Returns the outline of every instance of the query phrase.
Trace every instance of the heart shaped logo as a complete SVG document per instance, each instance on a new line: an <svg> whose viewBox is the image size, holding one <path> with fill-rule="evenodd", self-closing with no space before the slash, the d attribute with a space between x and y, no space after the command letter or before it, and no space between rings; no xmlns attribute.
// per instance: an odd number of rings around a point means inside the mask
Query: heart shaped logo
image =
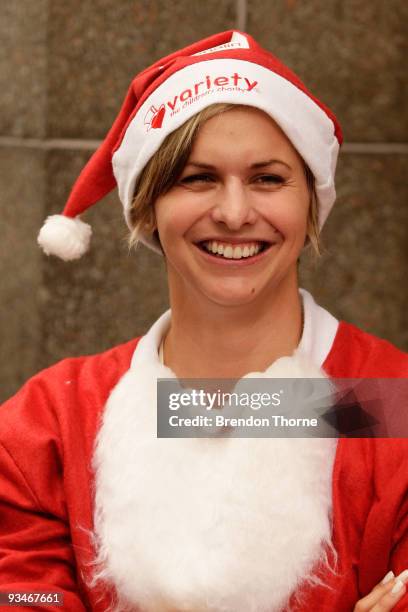
<svg viewBox="0 0 408 612"><path fill-rule="evenodd" d="M152 119L151 120L151 128L161 128L163 121L165 113L165 107L163 103L159 108L153 115Z"/></svg>

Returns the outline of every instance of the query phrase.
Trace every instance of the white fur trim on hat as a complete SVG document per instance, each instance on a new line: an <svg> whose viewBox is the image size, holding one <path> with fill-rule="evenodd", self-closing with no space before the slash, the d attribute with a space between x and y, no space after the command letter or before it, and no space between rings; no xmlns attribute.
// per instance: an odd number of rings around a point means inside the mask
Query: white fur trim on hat
<svg viewBox="0 0 408 612"><path fill-rule="evenodd" d="M37 241L46 255L53 255L57 256L65 261L70 261L80 258L89 248L92 232L91 226L77 218L72 218L62 215L51 215L46 220L39 233Z"/></svg>

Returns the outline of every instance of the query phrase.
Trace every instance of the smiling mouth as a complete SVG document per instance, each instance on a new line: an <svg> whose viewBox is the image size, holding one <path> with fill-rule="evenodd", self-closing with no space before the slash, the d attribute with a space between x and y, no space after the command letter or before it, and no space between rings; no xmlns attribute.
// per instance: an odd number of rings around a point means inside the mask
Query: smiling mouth
<svg viewBox="0 0 408 612"><path fill-rule="evenodd" d="M273 243L258 241L247 242L240 244L233 244L213 240L209 241L205 241L197 243L198 247L205 252L217 258L240 260L241 259L249 259L255 256L271 247Z"/></svg>

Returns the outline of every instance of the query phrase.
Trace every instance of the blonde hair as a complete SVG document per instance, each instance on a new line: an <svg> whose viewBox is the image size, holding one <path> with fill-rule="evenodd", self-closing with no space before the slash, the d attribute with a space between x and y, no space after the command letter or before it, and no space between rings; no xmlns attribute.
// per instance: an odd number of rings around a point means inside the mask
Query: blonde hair
<svg viewBox="0 0 408 612"><path fill-rule="evenodd" d="M237 105L225 103L217 103L207 107L195 115L174 131L167 136L158 150L144 167L135 185L135 195L130 210L130 217L132 228L128 241L130 249L138 243L140 234L157 234L154 206L156 199L171 189L178 179L184 168L190 155L194 141L200 127L210 118L221 113L237 108ZM308 166L303 161L306 180L310 195L310 204L307 225L307 235L306 244L310 245L317 256L321 256L321 247L319 235L318 210L318 202L316 193L314 176Z"/></svg>

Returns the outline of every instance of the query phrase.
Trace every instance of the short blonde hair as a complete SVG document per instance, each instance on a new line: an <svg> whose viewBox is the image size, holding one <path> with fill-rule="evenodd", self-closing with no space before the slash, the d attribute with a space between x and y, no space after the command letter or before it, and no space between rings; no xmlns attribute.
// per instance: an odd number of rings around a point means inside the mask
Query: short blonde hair
<svg viewBox="0 0 408 612"><path fill-rule="evenodd" d="M237 108L237 105L225 103L217 103L207 107L195 115L166 137L161 146L145 166L138 179L135 188L135 195L130 210L130 217L132 228L128 241L130 249L138 243L140 234L157 234L154 205L158 197L164 194L172 188L181 174L187 162L191 152L194 140L200 127L210 118L221 113ZM321 255L321 247L319 235L318 210L318 202L316 194L314 175L304 161L304 169L310 196L310 205L307 226L307 236L306 243L312 247L316 255Z"/></svg>

